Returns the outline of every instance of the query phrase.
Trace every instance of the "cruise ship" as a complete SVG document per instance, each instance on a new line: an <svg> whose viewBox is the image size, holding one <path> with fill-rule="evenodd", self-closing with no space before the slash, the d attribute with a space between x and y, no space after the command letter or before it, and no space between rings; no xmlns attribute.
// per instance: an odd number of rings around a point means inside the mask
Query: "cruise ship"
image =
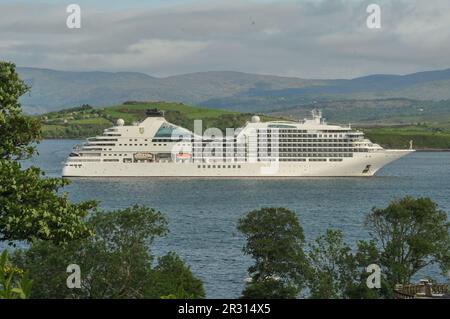
<svg viewBox="0 0 450 319"><path fill-rule="evenodd" d="M126 126L124 120L119 119L115 126L104 130L102 135L90 138L83 144L75 146L65 162L62 173L63 177L348 177L373 176L380 168L414 151L411 144L410 149L395 150L385 149L365 138L363 133L348 126L328 125L319 110L313 110L311 118L298 121L261 121L260 117L255 115L242 128L232 129L222 132L218 129L203 129L200 121L195 121L194 130L191 131L168 122L161 110L153 109L147 111L147 118L141 122Z"/></svg>

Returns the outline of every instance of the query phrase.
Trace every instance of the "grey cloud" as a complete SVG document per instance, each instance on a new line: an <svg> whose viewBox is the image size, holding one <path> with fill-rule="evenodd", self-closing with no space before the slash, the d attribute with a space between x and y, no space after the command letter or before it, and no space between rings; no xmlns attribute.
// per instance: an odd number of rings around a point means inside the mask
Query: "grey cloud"
<svg viewBox="0 0 450 319"><path fill-rule="evenodd" d="M446 0L425 0L405 1L399 0L361 1L341 0L257 2L225 0L221 2L199 2L156 9L134 8L123 11L101 11L97 8L82 7L82 30L68 30L65 26L66 13L63 6L26 4L12 5L0 4L0 58L12 60L23 66L45 67L68 70L138 71L160 76L192 72L215 70L226 70L295 76L307 78L346 78L375 73L406 73L423 70L450 67L450 2ZM382 8L382 30L368 30L365 25L367 4L378 2Z"/></svg>

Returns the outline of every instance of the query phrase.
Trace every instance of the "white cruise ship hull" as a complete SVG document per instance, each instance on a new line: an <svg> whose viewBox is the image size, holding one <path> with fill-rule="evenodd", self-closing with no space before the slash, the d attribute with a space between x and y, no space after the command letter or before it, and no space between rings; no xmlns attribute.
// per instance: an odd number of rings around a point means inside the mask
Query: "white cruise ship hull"
<svg viewBox="0 0 450 319"><path fill-rule="evenodd" d="M328 161L279 162L231 163L177 163L171 162L133 163L111 162L85 162L70 166L65 166L62 173L63 177L270 177L274 178L281 177L357 177L372 176L380 169L387 164L413 152L413 150L381 150L367 153L356 153L351 157L345 158L338 162Z"/></svg>

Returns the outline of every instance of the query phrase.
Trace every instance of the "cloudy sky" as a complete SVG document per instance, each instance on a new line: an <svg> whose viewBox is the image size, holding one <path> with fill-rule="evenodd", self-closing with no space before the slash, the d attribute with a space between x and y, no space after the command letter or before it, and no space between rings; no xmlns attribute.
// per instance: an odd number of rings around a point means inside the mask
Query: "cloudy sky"
<svg viewBox="0 0 450 319"><path fill-rule="evenodd" d="M67 70L137 71L156 76L166 76L185 73L216 70L228 70L309 78L348 78L377 73L404 74L419 71L450 68L450 0L288 0L284 1L256 0L79 0L8 1L0 0L0 59L14 61L17 65ZM73 2L81 6L81 29L68 29L66 7ZM366 7L374 2L381 6L381 29L368 29Z"/></svg>

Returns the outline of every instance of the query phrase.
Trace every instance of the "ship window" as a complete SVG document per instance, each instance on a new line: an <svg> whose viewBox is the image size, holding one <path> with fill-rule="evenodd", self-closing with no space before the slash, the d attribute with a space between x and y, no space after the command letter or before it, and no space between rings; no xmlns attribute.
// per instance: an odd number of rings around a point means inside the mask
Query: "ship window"
<svg viewBox="0 0 450 319"><path fill-rule="evenodd" d="M236 168L236 165L233 165L233 168Z"/></svg>
<svg viewBox="0 0 450 319"><path fill-rule="evenodd" d="M154 137L170 137L172 136L172 132L176 129L176 127L165 123L163 123L160 127L156 133Z"/></svg>
<svg viewBox="0 0 450 319"><path fill-rule="evenodd" d="M170 141L172 137L177 136L183 137L183 136L187 135L191 136L191 133L187 130L167 123L163 123L160 127L156 133L154 137L157 138L165 138L167 139L162 141Z"/></svg>
<svg viewBox="0 0 450 319"><path fill-rule="evenodd" d="M201 168L201 165L198 165L197 168Z"/></svg>
<svg viewBox="0 0 450 319"><path fill-rule="evenodd" d="M208 165L208 168L211 168L211 165Z"/></svg>

